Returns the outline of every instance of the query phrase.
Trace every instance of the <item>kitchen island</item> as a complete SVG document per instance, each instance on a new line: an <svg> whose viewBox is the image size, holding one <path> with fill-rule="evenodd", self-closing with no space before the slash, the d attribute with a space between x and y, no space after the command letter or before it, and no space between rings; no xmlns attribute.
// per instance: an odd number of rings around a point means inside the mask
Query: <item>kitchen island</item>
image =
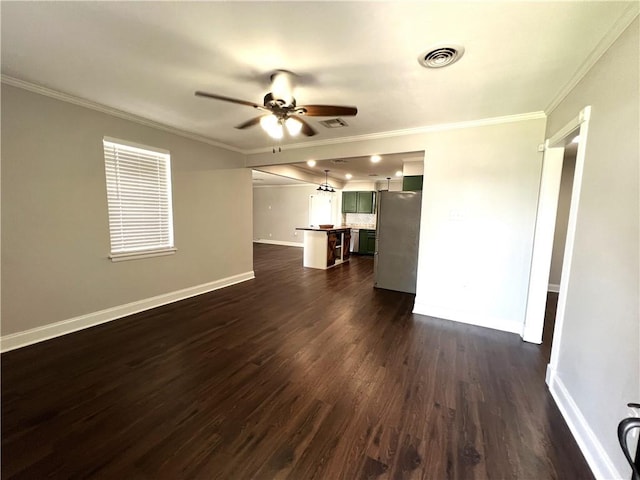
<svg viewBox="0 0 640 480"><path fill-rule="evenodd" d="M300 230L304 232L303 246L304 246L303 260L303 266L311 268L326 269L333 267L345 262L349 260L351 231L349 227L322 228L316 227L300 227L295 230Z"/></svg>

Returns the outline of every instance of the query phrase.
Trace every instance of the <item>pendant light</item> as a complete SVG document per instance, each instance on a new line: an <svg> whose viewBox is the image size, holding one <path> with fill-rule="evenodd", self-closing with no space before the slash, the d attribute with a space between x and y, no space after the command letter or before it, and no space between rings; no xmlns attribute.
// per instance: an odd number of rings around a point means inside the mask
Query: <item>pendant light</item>
<svg viewBox="0 0 640 480"><path fill-rule="evenodd" d="M328 174L329 170L325 168L324 173L325 171L325 182L321 184L320 185L317 189L317 191L330 193L334 193L335 191L328 183Z"/></svg>

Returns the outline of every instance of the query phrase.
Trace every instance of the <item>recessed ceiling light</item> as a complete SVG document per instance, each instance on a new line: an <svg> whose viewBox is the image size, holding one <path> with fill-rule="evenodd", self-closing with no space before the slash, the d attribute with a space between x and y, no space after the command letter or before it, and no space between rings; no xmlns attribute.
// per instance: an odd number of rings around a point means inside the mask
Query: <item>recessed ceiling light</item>
<svg viewBox="0 0 640 480"><path fill-rule="evenodd" d="M580 135L576 135L572 140L571 143L576 143L576 144L580 142Z"/></svg>
<svg viewBox="0 0 640 480"><path fill-rule="evenodd" d="M381 157L378 155L374 155L370 157L371 162L376 163L377 163L381 161Z"/></svg>
<svg viewBox="0 0 640 480"><path fill-rule="evenodd" d="M345 173L345 177L346 179L350 179L352 178L352 174L348 173L346 175Z"/></svg>
<svg viewBox="0 0 640 480"><path fill-rule="evenodd" d="M306 162L309 167L314 167L316 165L316 161L314 160L309 160Z"/></svg>
<svg viewBox="0 0 640 480"><path fill-rule="evenodd" d="M396 177L400 177L403 176L403 172L401 171L396 171L395 174Z"/></svg>

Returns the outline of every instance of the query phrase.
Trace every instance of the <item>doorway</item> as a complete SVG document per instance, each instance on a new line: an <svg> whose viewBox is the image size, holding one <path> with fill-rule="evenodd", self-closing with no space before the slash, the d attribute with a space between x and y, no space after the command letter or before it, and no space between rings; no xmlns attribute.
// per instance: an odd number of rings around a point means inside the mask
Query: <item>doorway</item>
<svg viewBox="0 0 640 480"><path fill-rule="evenodd" d="M561 280L562 266L565 249L572 190L574 180L577 152L579 137L576 132L564 150L558 198L556 219L553 240L552 252L543 329L542 344L547 362L550 358L552 338L555 324L558 298Z"/></svg>
<svg viewBox="0 0 640 480"><path fill-rule="evenodd" d="M557 306L554 317L555 325L550 325L547 321L546 344L551 340L549 365L547 369L547 383L551 372L555 371L562 332L568 285L570 281L570 270L584 164L590 107L585 107L578 116L546 141L540 188L528 295L524 326L522 336L524 341L542 344L549 289L558 289ZM567 176L564 180L565 191L561 192L563 172ZM555 288L551 278L559 282ZM571 160L573 155L575 149L575 161ZM569 212L563 215L562 208ZM552 276L552 261L555 269ZM550 308L556 303L551 301Z"/></svg>
<svg viewBox="0 0 640 480"><path fill-rule="evenodd" d="M312 194L309 198L309 225L316 226L323 224L333 224L334 213L332 206L332 195Z"/></svg>

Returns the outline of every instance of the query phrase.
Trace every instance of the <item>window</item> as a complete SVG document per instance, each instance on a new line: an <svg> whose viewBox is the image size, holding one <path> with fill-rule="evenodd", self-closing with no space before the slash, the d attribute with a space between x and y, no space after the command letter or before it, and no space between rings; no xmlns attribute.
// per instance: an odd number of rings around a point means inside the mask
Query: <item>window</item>
<svg viewBox="0 0 640 480"><path fill-rule="evenodd" d="M105 137L103 141L105 164L111 251L110 257L113 261L174 253L171 183L170 152Z"/></svg>

